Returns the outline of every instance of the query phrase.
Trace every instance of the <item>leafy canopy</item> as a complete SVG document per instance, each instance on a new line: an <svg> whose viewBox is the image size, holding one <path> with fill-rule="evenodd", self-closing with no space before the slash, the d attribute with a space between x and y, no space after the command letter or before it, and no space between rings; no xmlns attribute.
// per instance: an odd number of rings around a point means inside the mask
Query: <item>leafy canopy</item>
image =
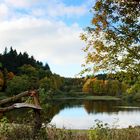
<svg viewBox="0 0 140 140"><path fill-rule="evenodd" d="M86 54L87 54L85 64L82 65L85 67L84 73L86 71L95 71L93 72L106 71L113 72L118 71L122 71L130 73L136 75L136 76L140 74L140 4L138 1L134 0L123 1L101 0L97 0L94 6L91 11L93 12L92 25L92 27L87 27L87 28L86 32L81 35L81 39L85 41L87 46L83 49Z"/></svg>

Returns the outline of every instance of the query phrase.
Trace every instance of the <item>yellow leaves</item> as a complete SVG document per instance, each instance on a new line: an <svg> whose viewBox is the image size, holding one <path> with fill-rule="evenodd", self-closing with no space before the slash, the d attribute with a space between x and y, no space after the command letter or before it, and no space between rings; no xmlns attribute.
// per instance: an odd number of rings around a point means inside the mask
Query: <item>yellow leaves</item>
<svg viewBox="0 0 140 140"><path fill-rule="evenodd" d="M95 78L91 78L93 79L87 79L87 80L84 85L83 88L83 92L87 92L92 93L96 95L98 94L99 95L118 95L120 93L120 89L123 92L125 92L127 88L127 85L123 83L121 83L117 80L99 80Z"/></svg>
<svg viewBox="0 0 140 140"><path fill-rule="evenodd" d="M15 76L13 72L9 72L7 75L7 78L10 80L12 80L14 76Z"/></svg>
<svg viewBox="0 0 140 140"><path fill-rule="evenodd" d="M82 49L84 52L88 52L88 51L90 47L88 44L86 47Z"/></svg>
<svg viewBox="0 0 140 140"><path fill-rule="evenodd" d="M83 87L82 91L85 92L87 92L88 94L89 90L90 79L88 79L83 86Z"/></svg>
<svg viewBox="0 0 140 140"><path fill-rule="evenodd" d="M81 40L86 41L87 41L87 38L85 34L81 34L80 36Z"/></svg>
<svg viewBox="0 0 140 140"><path fill-rule="evenodd" d="M0 78L0 90L1 90L4 84L4 80Z"/></svg>
<svg viewBox="0 0 140 140"><path fill-rule="evenodd" d="M100 2L99 0L97 3L96 1L95 8L96 12L97 11L101 8L102 4L101 0Z"/></svg>
<svg viewBox="0 0 140 140"><path fill-rule="evenodd" d="M98 18L93 18L92 20L92 24L98 25L97 24L98 22Z"/></svg>
<svg viewBox="0 0 140 140"><path fill-rule="evenodd" d="M106 17L103 12L103 15L98 15L92 19L92 24L96 26L97 27L96 30L97 30L105 29L107 26L107 22Z"/></svg>
<svg viewBox="0 0 140 140"><path fill-rule="evenodd" d="M91 78L93 79L87 79L84 85L83 84L83 88L82 91L85 92L90 92L90 89L91 83L95 82L97 79L95 78Z"/></svg>
<svg viewBox="0 0 140 140"><path fill-rule="evenodd" d="M104 90L104 81L102 80L98 80L95 78L91 78L93 79L88 79L85 83L83 87L83 92L95 93L100 92L103 88Z"/></svg>
<svg viewBox="0 0 140 140"><path fill-rule="evenodd" d="M105 47L103 43L104 42L102 42L98 40L97 39L94 43L94 48L96 49L97 53L99 53L103 51Z"/></svg>

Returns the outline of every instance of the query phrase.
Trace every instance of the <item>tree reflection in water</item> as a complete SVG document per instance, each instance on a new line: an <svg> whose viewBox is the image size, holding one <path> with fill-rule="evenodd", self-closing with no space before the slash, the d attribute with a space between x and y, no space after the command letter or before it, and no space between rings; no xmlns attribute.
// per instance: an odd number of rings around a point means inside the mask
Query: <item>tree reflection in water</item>
<svg viewBox="0 0 140 140"><path fill-rule="evenodd" d="M101 101L83 100L54 100L50 101L46 101L47 103L42 106L43 108L42 112L41 110L42 121L45 125L46 124L50 123L54 116L58 114L61 110L68 108L83 107L86 111L88 114L105 113L103 112L110 114L113 112L117 113L121 110L128 110L128 108L117 108L117 106L129 106L127 105L136 106L140 106L140 104L138 103L132 103L116 101ZM34 118L32 110L25 109L19 110L21 109L17 109L9 112L8 113L0 114L0 118L2 118L3 115L7 117L10 122L21 123L33 123Z"/></svg>

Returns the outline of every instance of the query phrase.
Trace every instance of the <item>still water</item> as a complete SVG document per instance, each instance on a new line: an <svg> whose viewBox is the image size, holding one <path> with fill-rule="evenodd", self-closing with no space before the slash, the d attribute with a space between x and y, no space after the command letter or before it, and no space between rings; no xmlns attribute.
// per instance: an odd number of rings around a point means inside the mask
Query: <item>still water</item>
<svg viewBox="0 0 140 140"><path fill-rule="evenodd" d="M65 101L70 103L68 107L66 102L65 106L66 105L63 109L61 109L59 113L54 116L51 121L51 124L53 124L57 127L59 128L74 129L88 129L92 127L97 123L95 120L99 120L103 122L104 123L108 123L109 127L122 128L130 126L135 126L140 124L140 104L136 103L126 103L115 101L82 101L77 104L71 101Z"/></svg>
<svg viewBox="0 0 140 140"><path fill-rule="evenodd" d="M57 128L76 129L88 129L92 127L96 124L95 120L99 120L103 122L104 123L108 123L109 127L121 128L124 127L140 125L140 103L134 103L136 102L131 103L118 101L102 101L82 100L58 100L56 101L46 101L46 103L42 106L43 108L41 115L42 113L42 123L47 124L52 124L56 126ZM2 115L6 116L11 122L18 123L30 123L34 121L34 114L32 110L26 109L18 109L20 110L15 110Z"/></svg>

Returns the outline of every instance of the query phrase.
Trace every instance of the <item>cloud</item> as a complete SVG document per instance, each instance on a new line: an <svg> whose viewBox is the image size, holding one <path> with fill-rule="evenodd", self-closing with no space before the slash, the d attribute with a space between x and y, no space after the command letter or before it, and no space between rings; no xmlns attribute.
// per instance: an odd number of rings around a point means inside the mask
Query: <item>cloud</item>
<svg viewBox="0 0 140 140"><path fill-rule="evenodd" d="M70 5L68 6L63 3L57 3L53 4L55 3L50 3L48 6L48 11L47 11L49 15L53 17L60 16L64 16L68 17L75 16L81 16L86 14L87 12L86 6L82 5L78 6L74 6ZM54 8L55 6L55 10Z"/></svg>
<svg viewBox="0 0 140 140"><path fill-rule="evenodd" d="M5 46L9 47L12 46L18 50L23 52L26 51L31 55L34 55L36 59L56 65L63 66L68 63L69 65L74 64L80 64L78 63L82 61L82 55L80 52L82 48L83 44L80 39L79 36L81 29L77 24L74 24L70 26L68 26L64 23L59 21L60 22L46 20L42 19L39 19L27 17L15 20L9 21L5 21L0 23L0 34L2 34L2 36L0 36L0 45L1 43L0 49L1 53L3 51Z"/></svg>
<svg viewBox="0 0 140 140"><path fill-rule="evenodd" d="M55 115L52 120L50 124L52 124L56 125L57 128L61 128L65 127L67 129L89 129L92 127L97 125L98 124L94 121L96 120L100 120L103 124L107 123L108 124L110 128L126 128L130 126L135 126L140 123L140 119L139 118L140 112L137 110L118 111L117 113L113 112L109 113L105 112L103 113L99 113L87 114L83 108L79 107L80 108L73 108L65 109L60 111L59 114ZM79 122L81 123L76 123Z"/></svg>
<svg viewBox="0 0 140 140"><path fill-rule="evenodd" d="M7 17L9 11L8 7L4 4L2 4L4 3L0 4L0 20L5 19L3 18Z"/></svg>
<svg viewBox="0 0 140 140"><path fill-rule="evenodd" d="M20 8L18 7L22 8L20 7L26 7L30 5L33 0L6 0L4 1L7 5L11 6Z"/></svg>
<svg viewBox="0 0 140 140"><path fill-rule="evenodd" d="M19 18L19 16L23 16L27 15L41 17L49 17L53 18L60 17L68 17L66 18L72 17L72 16L76 18L76 17L85 15L88 11L89 10L86 4L81 4L77 6L75 5L67 5L61 0L50 0L52 1L46 0L12 0L4 0L1 2L0 3L5 5L9 7L10 10L9 11L10 18ZM4 11L6 10L1 10Z"/></svg>
<svg viewBox="0 0 140 140"><path fill-rule="evenodd" d="M78 24L73 22L77 20L70 20L79 18L87 13L89 9L88 9L86 4L81 3L78 5L67 4L62 0L21 0L0 0L0 35L1 33L0 40L0 52L3 52L5 47L8 47L12 46L19 51L27 51L31 55L32 55L37 59L44 62L48 62L52 67L52 68L56 74L58 69L61 74L62 69L68 71L71 67L70 76L73 71L74 74L74 69L79 72L80 66L84 57L81 50L84 45L82 41L80 40L79 36L82 30Z"/></svg>

